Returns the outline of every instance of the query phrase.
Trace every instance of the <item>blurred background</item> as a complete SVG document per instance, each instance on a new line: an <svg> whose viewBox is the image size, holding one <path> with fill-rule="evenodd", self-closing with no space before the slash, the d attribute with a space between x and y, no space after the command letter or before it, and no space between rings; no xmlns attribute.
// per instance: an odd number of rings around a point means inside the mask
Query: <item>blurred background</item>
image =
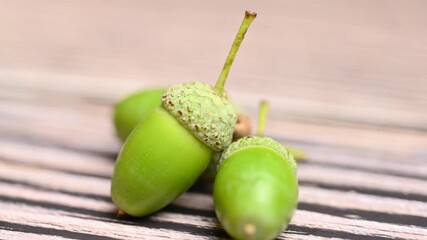
<svg viewBox="0 0 427 240"><path fill-rule="evenodd" d="M117 151L119 145L114 136L110 117L112 104L130 92L150 86L165 86L192 80L198 80L215 84L245 10L257 11L258 15L247 35L237 56L226 86L229 93L251 116L255 118L259 99L268 99L271 103L271 116L266 129L268 135L282 137L299 145L307 142L360 149L367 151L397 153L416 159L425 156L427 147L427 1L387 1L383 0L349 1L330 0L324 1L216 1L212 2L188 1L88 1L84 0L66 1L45 0L41 1L1 1L0 9L0 134L14 136L57 144L66 141L79 148Z"/></svg>

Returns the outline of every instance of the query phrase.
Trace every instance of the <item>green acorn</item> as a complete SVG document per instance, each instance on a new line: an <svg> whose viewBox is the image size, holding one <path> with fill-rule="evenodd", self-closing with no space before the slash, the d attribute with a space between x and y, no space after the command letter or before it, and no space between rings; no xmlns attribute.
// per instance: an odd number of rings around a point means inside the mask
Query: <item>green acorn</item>
<svg viewBox="0 0 427 240"><path fill-rule="evenodd" d="M157 108L161 105L161 96L166 92L167 88L155 88L153 89L147 89L133 93L125 98L120 100L115 104L113 120L117 136L124 142L133 129L150 114Z"/></svg>
<svg viewBox="0 0 427 240"><path fill-rule="evenodd" d="M255 13L246 12L244 20L240 28L218 81L214 89L205 83L195 82L185 83L169 88L162 98L162 106L158 108L152 113L135 128L124 143L117 160L112 179L111 192L114 203L124 212L133 216L144 216L154 212L164 207L188 189L205 170L213 154L226 148L231 142L237 117L233 106L226 99L223 88L229 71L241 42L250 24L255 17Z"/></svg>
<svg viewBox="0 0 427 240"><path fill-rule="evenodd" d="M114 124L117 136L124 142L128 136L135 127L150 114L156 110L161 104L162 95L167 91L167 88L153 88L135 92L117 102L114 109ZM232 103L237 114L237 121L234 128L233 141L235 141L245 136L251 135L251 125L249 117L243 113L241 109L233 101ZM220 153L215 153L207 168L199 178L198 182L205 183L213 183L216 173L216 166L219 159Z"/></svg>
<svg viewBox="0 0 427 240"><path fill-rule="evenodd" d="M282 145L270 138L262 137L245 137L231 144L223 153L219 162L217 175L215 181L213 194L216 215L224 228L235 239L272 239L278 236L288 224L297 206L298 196L298 182L296 174L296 163L292 156ZM264 102L259 115L265 119L267 105ZM262 136L264 120L259 122L261 127L258 134Z"/></svg>

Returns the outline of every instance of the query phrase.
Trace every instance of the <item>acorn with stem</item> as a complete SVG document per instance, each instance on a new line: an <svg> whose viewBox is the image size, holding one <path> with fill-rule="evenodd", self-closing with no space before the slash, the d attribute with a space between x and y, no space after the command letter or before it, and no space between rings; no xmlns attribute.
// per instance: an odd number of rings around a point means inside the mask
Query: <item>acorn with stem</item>
<svg viewBox="0 0 427 240"><path fill-rule="evenodd" d="M298 182L296 174L296 163L293 157L282 145L270 138L262 137L268 108L267 103L262 101L259 114L260 118L257 136L243 138L233 143L224 151L218 164L218 171L214 184L213 195L216 215L224 228L234 239L272 239L278 236L288 224L297 206L298 196Z"/></svg>
<svg viewBox="0 0 427 240"><path fill-rule="evenodd" d="M121 212L134 216L144 216L155 212L164 207L188 189L205 170L214 152L222 151L231 143L235 123L237 117L233 106L226 98L224 87L229 71L238 49L249 26L256 16L256 13L246 12L244 19L240 27L218 81L214 88L205 83L197 82L184 83L169 88L162 97L162 105L153 112L134 129L126 140L119 154L115 167L111 183L111 193L113 201L119 208Z"/></svg>
<svg viewBox="0 0 427 240"><path fill-rule="evenodd" d="M114 106L113 121L116 133L116 134L121 141L125 141L135 127L157 108L161 105L161 98L168 88L157 87L159 88L149 88L135 92L118 101ZM249 118L237 105L233 103L237 113L237 121L234 128L233 139L234 140L250 135L251 131L251 123Z"/></svg>
<svg viewBox="0 0 427 240"><path fill-rule="evenodd" d="M114 107L113 120L117 136L121 141L125 141L135 127L149 115L161 106L161 98L168 88L148 88L143 90L135 92L127 96L116 103ZM251 123L249 118L233 101L233 105L237 113L237 120L234 127L233 138L233 142L245 136L250 135L251 129ZM199 178L198 182L205 183L209 183L213 182L216 172L216 163L220 157L220 152L214 154L212 159L203 174Z"/></svg>

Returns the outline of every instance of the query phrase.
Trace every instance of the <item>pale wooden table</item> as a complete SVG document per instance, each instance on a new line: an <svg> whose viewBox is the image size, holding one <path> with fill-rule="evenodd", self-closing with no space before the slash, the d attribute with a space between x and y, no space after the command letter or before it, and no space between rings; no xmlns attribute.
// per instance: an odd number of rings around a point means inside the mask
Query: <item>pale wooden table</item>
<svg viewBox="0 0 427 240"><path fill-rule="evenodd" d="M219 1L210 4L191 1L185 3L130 1L63 1L27 1L1 3L0 12L0 209L0 239L154 239L158 238L191 239L229 238L216 221L209 187L195 187L159 213L140 219L115 219L109 193L110 178L120 143L115 137L111 121L112 107L115 101L130 92L148 86L167 85L197 79L214 84L245 8L256 10L259 14L248 34L238 55L227 86L230 94L254 120L259 99L268 98L272 105L266 133L283 143L304 149L308 155L308 161L299 165L300 199L298 208L289 228L279 236L288 239L340 238L347 239L427 239L427 47L426 1L272 1L262 4Z"/></svg>

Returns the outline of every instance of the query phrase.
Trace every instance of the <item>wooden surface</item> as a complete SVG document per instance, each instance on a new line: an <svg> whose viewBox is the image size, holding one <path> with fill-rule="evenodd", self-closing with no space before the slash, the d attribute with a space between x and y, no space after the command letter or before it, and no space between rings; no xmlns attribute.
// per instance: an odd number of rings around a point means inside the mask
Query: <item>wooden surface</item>
<svg viewBox="0 0 427 240"><path fill-rule="evenodd" d="M265 133L284 144L301 148L308 153L308 162L299 164L300 202L290 227L278 238L295 239L337 238L348 239L426 239L427 229L427 38L427 1L275 1L252 3L218 1L209 4L191 0L184 4L165 1L72 1L59 3L53 1L3 1L0 8L0 209L0 239L219 239L228 237L215 218L209 186L196 186L165 209L147 218L116 219L109 194L110 177L120 145L114 134L111 118L113 103L131 91L148 86L167 85L198 79L214 84L245 9L252 9L259 13L242 46L227 84L228 92L254 120L259 99L266 98L271 102L271 115Z"/></svg>

